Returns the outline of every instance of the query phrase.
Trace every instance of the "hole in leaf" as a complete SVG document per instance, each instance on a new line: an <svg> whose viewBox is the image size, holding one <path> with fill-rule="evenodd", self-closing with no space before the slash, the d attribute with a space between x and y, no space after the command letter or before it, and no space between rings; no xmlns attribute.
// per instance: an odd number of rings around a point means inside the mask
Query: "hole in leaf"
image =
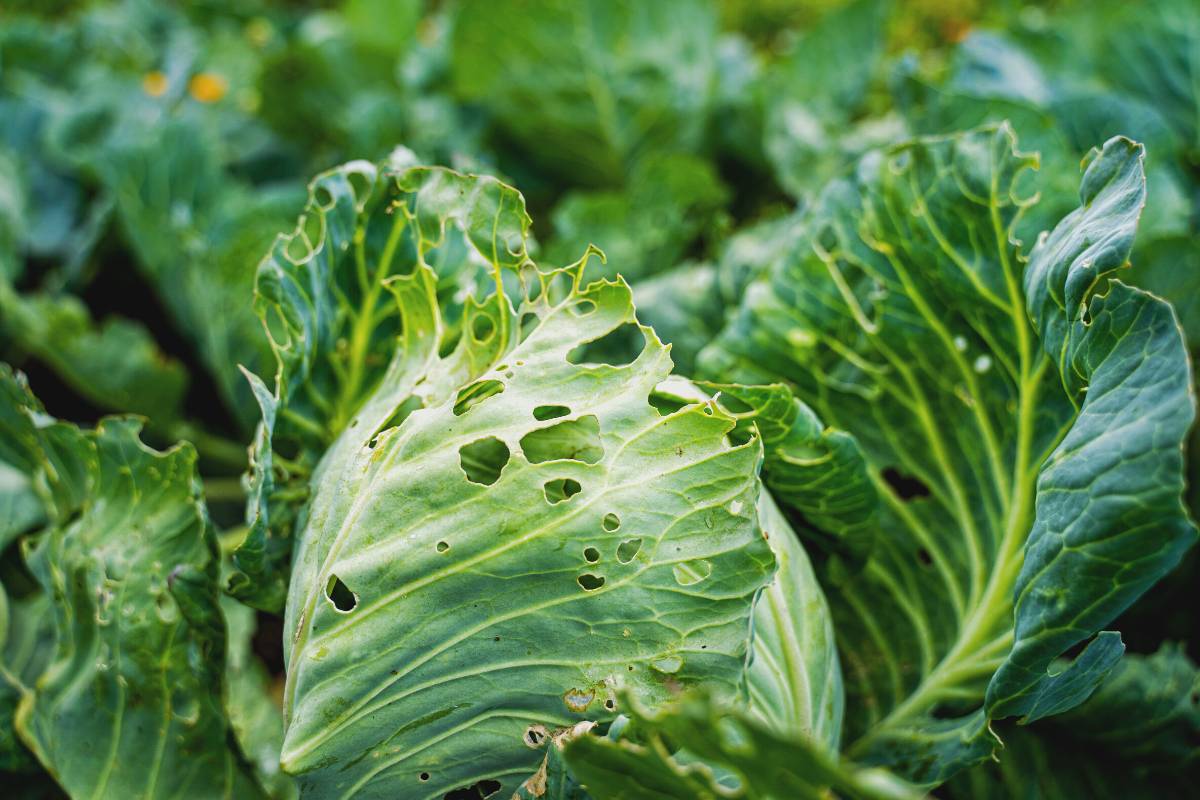
<svg viewBox="0 0 1200 800"><path fill-rule="evenodd" d="M614 513L607 513L602 520L602 526L605 531L609 532L613 532L619 529L621 521L618 515Z"/></svg>
<svg viewBox="0 0 1200 800"><path fill-rule="evenodd" d="M616 552L616 556L618 561L623 564L628 564L635 558L640 551L642 544L642 538L632 538L622 541L619 545Z"/></svg>
<svg viewBox="0 0 1200 800"><path fill-rule="evenodd" d="M534 418L539 421L544 421L558 418L566 416L570 414L570 409L562 405L541 405L534 408L533 413Z"/></svg>
<svg viewBox="0 0 1200 800"><path fill-rule="evenodd" d="M474 316L472 323L472 335L476 342L481 343L485 343L490 340L495 331L495 326L493 321L490 316L482 313Z"/></svg>
<svg viewBox="0 0 1200 800"><path fill-rule="evenodd" d="M498 781L491 779L483 779L468 787L459 788L445 794L442 800L482 800L499 793L503 785Z"/></svg>
<svg viewBox="0 0 1200 800"><path fill-rule="evenodd" d="M584 713L595 698L595 689L580 689L572 687L565 692L562 697L565 705L571 711L575 713Z"/></svg>
<svg viewBox="0 0 1200 800"><path fill-rule="evenodd" d="M888 467L883 470L882 475L884 479L900 498L904 500L930 496L931 492L928 486L918 478L902 473L894 467Z"/></svg>
<svg viewBox="0 0 1200 800"><path fill-rule="evenodd" d="M530 269L527 273L521 275L522 283L524 287L524 294L526 302L530 303L534 303L541 297L543 289L543 285L541 277L535 269Z"/></svg>
<svg viewBox="0 0 1200 800"><path fill-rule="evenodd" d="M444 541L438 541L435 546L436 551L439 553L443 553L449 550L450 548L449 544Z"/></svg>
<svg viewBox="0 0 1200 800"><path fill-rule="evenodd" d="M544 486L544 490L545 496L548 502L553 505L567 500L581 491L581 486L578 481L568 478L559 478L547 482Z"/></svg>
<svg viewBox="0 0 1200 800"><path fill-rule="evenodd" d="M582 588L586 591L593 591L599 589L604 585L605 581L604 577L595 575L590 573L586 573L578 576L577 581Z"/></svg>
<svg viewBox="0 0 1200 800"><path fill-rule="evenodd" d="M574 279L568 272L562 271L557 271L550 279L547 284L545 292L547 301L552 304L556 304L568 297L572 290L574 283Z"/></svg>
<svg viewBox="0 0 1200 800"><path fill-rule="evenodd" d="M576 420L566 421L530 432L520 439L520 447L529 463L540 463L553 460L573 460L591 464L599 462L604 454L599 435L599 424L596 415L588 415Z"/></svg>
<svg viewBox="0 0 1200 800"><path fill-rule="evenodd" d="M742 400L728 393L721 393L718 398L718 401L723 408L729 412L735 414L746 414L753 413L753 408Z"/></svg>
<svg viewBox="0 0 1200 800"><path fill-rule="evenodd" d="M267 329L268 335L273 342L284 346L291 341L290 327L280 308L277 304L272 303L266 307L263 322Z"/></svg>
<svg viewBox="0 0 1200 800"><path fill-rule="evenodd" d="M510 458L510 450L504 442L493 436L489 436L460 447L460 465L468 480L476 484L491 485L497 481Z"/></svg>
<svg viewBox="0 0 1200 800"><path fill-rule="evenodd" d="M418 775L420 781L425 782L430 779L430 774L427 772L423 772Z"/></svg>
<svg viewBox="0 0 1200 800"><path fill-rule="evenodd" d="M325 218L322 214L310 213L303 218L303 231L309 246L315 250L321 246L324 238Z"/></svg>
<svg viewBox="0 0 1200 800"><path fill-rule="evenodd" d="M656 393L651 393L648 399L648 402L660 416L669 416L677 412L688 404L676 398Z"/></svg>
<svg viewBox="0 0 1200 800"><path fill-rule="evenodd" d="M520 340L523 341L537 328L540 323L540 318L535 314L531 312L527 312L521 316L518 326L520 334Z"/></svg>
<svg viewBox="0 0 1200 800"><path fill-rule="evenodd" d="M931 555L928 550L924 548L920 548L917 553L917 561L923 566L927 567L932 565L933 561Z"/></svg>
<svg viewBox="0 0 1200 800"><path fill-rule="evenodd" d="M682 586L687 586L697 584L708 578L712 572L712 565L709 561L701 559L693 561L676 564L673 569L674 576L677 583Z"/></svg>
<svg viewBox="0 0 1200 800"><path fill-rule="evenodd" d="M600 553L598 549L594 547L588 547L584 549L583 554L586 561L590 563L595 563L599 561Z"/></svg>
<svg viewBox="0 0 1200 800"><path fill-rule="evenodd" d="M328 211L333 208L335 201L333 195L325 185L317 185L313 193L313 201L316 206L324 211Z"/></svg>
<svg viewBox="0 0 1200 800"><path fill-rule="evenodd" d="M327 597L333 604L337 611L344 613L352 611L356 607L358 600L357 596L335 575L331 575L327 583L325 592Z"/></svg>
<svg viewBox="0 0 1200 800"><path fill-rule="evenodd" d="M399 426L415 411L423 408L423 401L419 397L412 395L399 404L390 416L374 432L369 443L371 447L375 447L375 441L381 433ZM351 427L356 426L358 421L356 417Z"/></svg>
<svg viewBox="0 0 1200 800"><path fill-rule="evenodd" d="M504 391L504 384L496 380L482 380L474 383L464 388L459 391L453 408L454 416L461 416L481 402Z"/></svg>
<svg viewBox="0 0 1200 800"><path fill-rule="evenodd" d="M439 358L446 358L455 350L461 338L461 330L456 328L447 334L439 344L438 351Z"/></svg>
<svg viewBox="0 0 1200 800"><path fill-rule="evenodd" d="M575 348L568 353L567 359L570 364L601 363L616 366L624 366L633 362L646 346L645 337L636 323L629 322L617 327L600 337Z"/></svg>
<svg viewBox="0 0 1200 800"><path fill-rule="evenodd" d="M311 256L312 252L309 241L304 236L297 234L287 241L285 247L285 253L288 259L294 263L299 264L306 262ZM303 230L308 221L305 217L300 220L301 230Z"/></svg>
<svg viewBox="0 0 1200 800"><path fill-rule="evenodd" d="M607 710L612 711L616 709L616 703L614 699L610 698L606 699L604 705Z"/></svg>
<svg viewBox="0 0 1200 800"><path fill-rule="evenodd" d="M597 307L593 301L585 299L571 306L569 310L574 316L581 317L589 315L595 311Z"/></svg>
<svg viewBox="0 0 1200 800"><path fill-rule="evenodd" d="M373 183L372 179L362 172L355 170L351 170L346 173L347 179L355 196L356 203L360 206L364 204L370 194L373 187Z"/></svg>
<svg viewBox="0 0 1200 800"><path fill-rule="evenodd" d="M535 724L526 729L524 740L527 746L533 748L537 748L544 742L548 735L547 731L544 726Z"/></svg>

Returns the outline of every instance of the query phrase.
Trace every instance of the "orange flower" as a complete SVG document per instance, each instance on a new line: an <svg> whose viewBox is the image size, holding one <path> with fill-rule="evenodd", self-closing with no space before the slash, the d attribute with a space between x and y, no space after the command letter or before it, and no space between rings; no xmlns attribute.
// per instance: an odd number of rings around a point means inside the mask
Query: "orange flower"
<svg viewBox="0 0 1200 800"><path fill-rule="evenodd" d="M207 103L215 103L224 97L228 89L228 83L223 77L214 73L202 72L193 76L189 83L189 92L193 98L200 102Z"/></svg>
<svg viewBox="0 0 1200 800"><path fill-rule="evenodd" d="M167 91L169 83L166 75L160 71L153 71L146 74L142 80L142 87L146 94L153 97L160 97Z"/></svg>

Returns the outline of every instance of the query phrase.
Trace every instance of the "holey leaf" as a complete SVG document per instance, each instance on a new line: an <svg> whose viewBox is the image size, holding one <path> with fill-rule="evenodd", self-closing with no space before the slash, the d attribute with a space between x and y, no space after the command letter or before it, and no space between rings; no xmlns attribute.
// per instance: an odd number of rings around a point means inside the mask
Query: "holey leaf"
<svg viewBox="0 0 1200 800"><path fill-rule="evenodd" d="M229 592L253 606L277 612L283 609L293 533L316 462L348 425L360 426L358 433L372 433L406 405L444 388L432 380L414 388L425 375L423 363L436 358L438 343L451 347L460 336L463 344L437 367L462 384L484 369L512 341L510 307L500 294L481 304L469 296L477 281L489 286L502 269L513 272L525 261L525 238L529 223L519 192L491 178L468 178L449 171L403 167L391 160L379 165L356 161L317 176L309 188L309 201L294 233L279 237L257 269L256 308L265 325L278 362L274 392L255 376L247 374L264 417L253 446L249 535L235 556ZM455 313L438 315L439 300ZM408 305L401 332L401 308ZM430 268L413 271L418 262Z"/></svg>
<svg viewBox="0 0 1200 800"><path fill-rule="evenodd" d="M856 439L878 495L877 532L865 563L858 569L833 569L842 559L819 559L835 623L847 688L847 755L859 762L892 765L920 782L935 783L993 750L986 721L1012 715L1033 719L1076 706L1094 690L1122 652L1119 634L1101 632L1070 662L1051 663L1091 637L1173 566L1196 537L1182 505L1182 441L1194 416L1188 360L1172 309L1159 299L1110 278L1127 260L1145 193L1140 146L1118 137L1092 155L1083 178L1079 208L1041 238L1026 259L1012 233L1029 203L1013 190L1020 173L1037 161L1017 151L1014 134L1004 126L904 144L863 158L854 177L831 185L808 215L805 240L747 293L739 317L701 357L701 370L719 380L782 381L828 425ZM819 544L863 521L861 505L812 507L803 483L786 490L782 481L808 480L765 436L767 478L779 500L804 519L797 530Z"/></svg>
<svg viewBox="0 0 1200 800"><path fill-rule="evenodd" d="M649 403L650 394L671 372L669 352L649 328L637 325L629 288L622 280L583 282L587 258L569 267L541 272L525 255L526 216L520 194L498 182L437 169L383 169L345 210L332 186L320 225L304 222L306 251L268 263L259 271L260 295L268 287L290 335L276 396L335 436L312 475L310 500L300 516L287 607L284 768L298 777L304 797L441 797L462 788L483 795L516 790L544 758L538 733L617 716L621 691L652 707L692 684L726 696L743 694L753 601L775 566L756 521L758 438L732 444L733 419L707 400L662 413ZM611 335L642 340L637 358L620 365L587 362L581 348ZM481 299L438 298L437 278L477 268ZM371 320L356 346L356 319ZM305 394L313 384L330 404ZM372 355L356 366L359 349Z"/></svg>
<svg viewBox="0 0 1200 800"><path fill-rule="evenodd" d="M23 741L69 796L79 798L254 798L264 796L236 744L224 707L225 624L219 605L217 544L200 497L194 449L186 443L160 453L139 440L140 420L111 416L89 431L47 417L19 376L0 364L0 438L4 458L28 473L45 501L50 521L45 529L22 540L24 557L40 588L52 644L50 652L7 667L22 687L15 725Z"/></svg>

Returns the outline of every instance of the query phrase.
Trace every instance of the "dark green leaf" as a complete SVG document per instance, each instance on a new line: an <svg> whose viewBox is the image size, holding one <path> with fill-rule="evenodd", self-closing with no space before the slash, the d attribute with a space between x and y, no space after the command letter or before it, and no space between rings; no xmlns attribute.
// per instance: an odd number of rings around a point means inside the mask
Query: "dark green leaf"
<svg viewBox="0 0 1200 800"><path fill-rule="evenodd" d="M1031 159L1016 152L1012 132L1002 127L903 145L865 157L854 180L832 184L807 220L804 239L789 259L773 268L767 285L747 292L740 319L701 357L711 375L756 382L781 379L828 424L856 436L882 502L875 547L864 569L847 575L824 571L846 670L852 758L897 766L917 780L935 783L993 750L986 719L1058 712L1085 700L1120 654L1119 636L1102 633L1071 666L1046 672L1062 652L1091 636L1176 564L1196 535L1182 508L1182 441L1193 417L1190 374L1179 328L1167 304L1109 279L1127 260L1144 191L1140 147L1115 139L1087 166L1080 210L1067 217L1035 251L1027 270L1013 233L1027 204L1014 188Z"/></svg>

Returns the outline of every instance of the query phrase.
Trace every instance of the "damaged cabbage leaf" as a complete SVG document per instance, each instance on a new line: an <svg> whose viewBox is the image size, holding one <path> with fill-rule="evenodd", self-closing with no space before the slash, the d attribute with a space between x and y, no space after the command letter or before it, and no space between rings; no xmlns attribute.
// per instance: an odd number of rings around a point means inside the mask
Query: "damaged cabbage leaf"
<svg viewBox="0 0 1200 800"><path fill-rule="evenodd" d="M317 179L307 216L259 270L259 291L277 317L272 330L282 366L276 395L314 438L337 434L312 476L287 602L284 766L313 797L441 796L456 789L513 792L539 765L530 731L616 717L620 691L654 706L681 688L701 684L724 696L742 691L753 601L775 564L756 522L758 439L730 444L734 420L709 401L660 415L647 398L672 369L666 346L636 320L629 287L622 281L583 281L587 258L561 271L540 272L524 254L528 220L520 194L497 181L439 169L354 165ZM466 264L485 265L484 300L466 299L458 326L445 325L432 262L444 247L461 253ZM619 365L581 361L580 347L629 330L644 343L635 360Z"/></svg>
<svg viewBox="0 0 1200 800"><path fill-rule="evenodd" d="M1006 126L906 144L865 157L855 179L832 184L809 216L806 242L747 294L741 317L701 359L711 376L757 382L781 379L829 425L852 433L862 449L881 502L874 547L863 569L848 575L824 574L846 671L849 758L897 767L917 781L935 783L994 749L985 722L1015 714L1034 719L1065 710L1088 698L1124 649L1116 632L1095 633L1174 566L1196 535L1182 507L1182 442L1194 415L1188 363L1179 327L1168 304L1109 277L1127 262L1145 192L1140 145L1114 138L1086 166L1078 208L1037 244L1027 267L1013 233L1027 204L1013 189L1033 158L1017 153L1013 133ZM1092 640L1065 669L1050 665L1071 647Z"/></svg>
<svg viewBox="0 0 1200 800"><path fill-rule="evenodd" d="M185 443L163 453L149 449L139 439L139 421L109 417L90 432L46 417L20 378L3 365L0 370L0 456L32 476L45 501L51 521L44 531L23 541L26 561L48 599L56 645L39 675L21 675L22 697L17 712L17 728L23 740L69 795L100 798L204 796L253 799L262 793L233 742L223 706L225 625L218 605L216 545L199 492L194 450Z"/></svg>
<svg viewBox="0 0 1200 800"><path fill-rule="evenodd" d="M253 374L246 373L263 417L251 452L252 470L248 536L235 554L228 589L235 597L257 608L281 613L286 595L293 532L308 496L309 481L320 458L349 424L359 425L362 405L373 392L377 404L386 405L395 393L396 406L386 412L407 413L421 399L414 394L408 407L398 409L413 387L396 383L408 377L409 364L393 357L398 337L435 335L450 347L466 331L495 345L508 342L510 321L497 297L484 306L469 298L478 281L490 281L490 266L514 270L523 262L528 222L519 193L495 180L473 181L451 172L408 170L412 154L399 149L380 166L359 160L321 174L309 186L309 202L294 234L279 237L257 269L255 304L278 362L274 391ZM424 292L431 291L431 305L403 331L398 296ZM446 360L446 368L472 376L485 366L479 353L464 351L461 358ZM418 245L430 270L411 278ZM443 225L452 217L461 223L443 235ZM436 334L430 327L439 308Z"/></svg>

